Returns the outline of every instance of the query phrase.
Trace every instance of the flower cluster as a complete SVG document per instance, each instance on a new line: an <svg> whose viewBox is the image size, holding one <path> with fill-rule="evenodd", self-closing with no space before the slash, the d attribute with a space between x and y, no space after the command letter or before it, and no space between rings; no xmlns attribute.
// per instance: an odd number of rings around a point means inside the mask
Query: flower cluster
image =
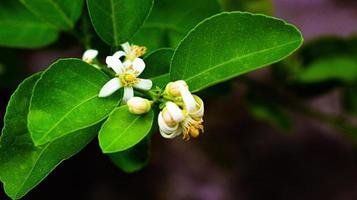
<svg viewBox="0 0 357 200"><path fill-rule="evenodd" d="M145 68L145 63L140 57L146 52L146 48L141 46L131 45L125 43L121 45L123 51L118 51L111 56L107 56L106 61L107 66L115 72L115 77L108 81L99 92L99 97L107 97L123 87L124 91L122 102L128 105L128 110L134 114L146 114L151 108L152 104L161 102L163 108L158 116L158 123L161 135L165 138L171 139L181 135L184 140L189 140L191 137L196 138L204 131L203 122L204 108L204 104L201 98L196 95L192 95L186 82L182 80L171 82L167 84L164 91L160 90L153 99L156 99L152 101L139 97L134 97L134 88L146 91L152 89L152 81L148 79L144 79L138 78ZM95 58L99 53L95 50L86 50L82 58L84 61L98 68Z"/></svg>
<svg viewBox="0 0 357 200"><path fill-rule="evenodd" d="M181 81L171 82L167 85L165 89L164 94L168 99L172 99L172 101L167 101L163 110L159 113L158 120L161 135L165 138L171 139L182 134L182 138L185 140L189 140L191 137L195 138L199 136L200 132L203 132L203 125L204 105L202 99L197 96L190 93L188 86L185 81L179 80Z"/></svg>
<svg viewBox="0 0 357 200"><path fill-rule="evenodd" d="M124 51L119 51L115 52L113 56L107 56L106 61L107 66L112 69L115 73L115 77L108 81L102 88L99 93L98 97L107 97L109 96L121 88L124 88L124 93L122 101L125 105L134 95L134 88L145 90L150 90L152 87L152 81L148 79L144 79L138 78L145 68L145 62L139 57L146 53L146 49L147 48L135 45L130 45L128 42L121 45ZM97 56L98 53L95 53L95 50L87 50L83 56L83 60L90 64L92 64L93 59Z"/></svg>

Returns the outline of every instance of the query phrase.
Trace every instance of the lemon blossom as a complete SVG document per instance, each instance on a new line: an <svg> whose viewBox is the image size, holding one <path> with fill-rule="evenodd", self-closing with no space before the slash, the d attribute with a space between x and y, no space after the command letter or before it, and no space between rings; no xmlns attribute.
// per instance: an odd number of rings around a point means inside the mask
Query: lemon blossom
<svg viewBox="0 0 357 200"><path fill-rule="evenodd" d="M143 60L139 58L134 59L133 61L127 60L123 63L121 62L119 53L115 53L113 56L109 56L106 58L106 62L109 68L110 68L116 73L116 77L107 82L102 88L99 93L99 97L105 97L109 96L119 89L123 87L124 89L124 93L122 101L125 103L134 96L134 92L133 88L144 90L150 90L152 86L152 81L148 79L142 79L137 77L142 73L145 68L145 64Z"/></svg>
<svg viewBox="0 0 357 200"><path fill-rule="evenodd" d="M159 114L158 118L158 122L160 130L160 134L164 137L170 139L182 134L183 140L188 140L192 137L198 137L201 131L203 133L203 126L204 104L201 98L195 95L192 95L189 90L187 84L183 81L177 81L167 85L170 87L166 87L166 92L173 94L179 94L183 103L182 109L176 104L170 101L166 103L165 107Z"/></svg>
<svg viewBox="0 0 357 200"><path fill-rule="evenodd" d="M138 97L132 97L127 103L129 112L133 113L134 114L144 114L148 112L151 108L151 106L152 102L144 98Z"/></svg>

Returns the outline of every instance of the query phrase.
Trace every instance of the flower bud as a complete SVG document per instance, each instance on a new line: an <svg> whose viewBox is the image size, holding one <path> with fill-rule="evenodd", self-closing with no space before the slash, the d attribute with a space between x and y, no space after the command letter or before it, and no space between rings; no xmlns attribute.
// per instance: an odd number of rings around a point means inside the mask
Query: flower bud
<svg viewBox="0 0 357 200"><path fill-rule="evenodd" d="M87 50L83 53L82 60L90 64L92 64L93 60L95 59L98 54L98 51L94 49L89 49Z"/></svg>
<svg viewBox="0 0 357 200"><path fill-rule="evenodd" d="M186 82L182 80L177 81L168 83L165 89L166 93L172 96L175 96L176 97L181 95L180 90L181 87L187 88L188 90L188 86Z"/></svg>
<svg viewBox="0 0 357 200"><path fill-rule="evenodd" d="M139 97L131 97L127 103L129 111L134 114L143 114L148 112L151 108L151 104L149 100Z"/></svg>
<svg viewBox="0 0 357 200"><path fill-rule="evenodd" d="M184 115L182 111L175 103L171 102L167 102L166 105L166 106L162 112L162 117L166 125L172 127L181 122L184 120Z"/></svg>

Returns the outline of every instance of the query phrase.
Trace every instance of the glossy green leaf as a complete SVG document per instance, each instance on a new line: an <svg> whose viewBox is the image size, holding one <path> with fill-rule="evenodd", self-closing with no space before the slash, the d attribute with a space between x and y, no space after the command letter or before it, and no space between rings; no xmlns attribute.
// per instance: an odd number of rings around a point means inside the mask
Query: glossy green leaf
<svg viewBox="0 0 357 200"><path fill-rule="evenodd" d="M298 80L303 83L313 83L331 80L336 80L344 82L352 82L357 80L357 61L355 58L351 58L344 56L340 56L338 57L331 57L327 58L319 59L312 63L308 66L302 71L301 71L299 75Z"/></svg>
<svg viewBox="0 0 357 200"><path fill-rule="evenodd" d="M112 46L118 46L123 43L129 40L139 29L142 26L149 14L153 5L153 0L99 0L87 0L88 8L92 23L96 31L101 38L107 43Z"/></svg>
<svg viewBox="0 0 357 200"><path fill-rule="evenodd" d="M181 40L187 33L191 29L199 22L208 17L212 16L220 11L220 7L217 0L156 0L154 7L148 19L138 33L133 37L133 42L137 44L145 45L150 52L162 47L176 47Z"/></svg>
<svg viewBox="0 0 357 200"><path fill-rule="evenodd" d="M148 138L145 138L140 142L136 145L132 147L131 148L121 152L110 154L108 155L114 164L118 167L123 171L127 173L132 173L140 170L147 165L147 164L149 160L149 146L150 142Z"/></svg>
<svg viewBox="0 0 357 200"><path fill-rule="evenodd" d="M76 22L81 15L83 6L84 0L21 0L19 1L29 9L32 13L61 30L68 30L73 28Z"/></svg>
<svg viewBox="0 0 357 200"><path fill-rule="evenodd" d="M41 78L36 85L34 89L30 107L28 125L32 138L36 145L41 145L63 136L67 134L96 124L106 118L113 109L117 106L120 99L118 95L114 95L106 98L99 98L98 94L103 85L110 79L107 75L88 64L78 59L61 59L53 64L42 74Z"/></svg>
<svg viewBox="0 0 357 200"><path fill-rule="evenodd" d="M152 109L147 113L143 115L136 115L129 112L127 106L121 106L112 112L107 120L103 125L99 133L99 142L103 153L113 153L126 150L132 147L138 143L149 134L153 123L154 115Z"/></svg>
<svg viewBox="0 0 357 200"><path fill-rule="evenodd" d="M154 86L163 87L170 81L169 72L171 59L174 51L171 49L167 48L163 48L155 51L150 54L144 59L146 64L146 68L145 69L141 75L141 77L146 78L148 78L152 80Z"/></svg>
<svg viewBox="0 0 357 200"><path fill-rule="evenodd" d="M35 48L44 46L52 43L57 39L59 34L57 30L53 27L35 16L30 12L21 4L15 0L2 0L0 4L0 44L1 46L21 48Z"/></svg>
<svg viewBox="0 0 357 200"><path fill-rule="evenodd" d="M259 13L271 15L273 12L273 1L271 0L219 0L223 8L227 11L233 11L235 10L252 12L255 13Z"/></svg>
<svg viewBox="0 0 357 200"><path fill-rule="evenodd" d="M10 99L4 121L5 126L2 131L2 135L0 141L0 179L3 183L6 194L13 199L18 199L22 197L38 184L56 167L64 160L79 152L85 146L94 138L97 132L97 127L89 128L75 132L55 141L42 146L34 147L30 134L27 129L27 116L32 90L36 82L40 78L40 74L36 74L24 81L15 92Z"/></svg>
<svg viewBox="0 0 357 200"><path fill-rule="evenodd" d="M226 80L276 62L286 57L296 50L302 43L303 39L301 33L293 26L281 20L271 17L260 15L241 12L224 12L203 21L190 32L180 44L176 50L171 65L170 76L171 80L186 80L192 91L197 91Z"/></svg>

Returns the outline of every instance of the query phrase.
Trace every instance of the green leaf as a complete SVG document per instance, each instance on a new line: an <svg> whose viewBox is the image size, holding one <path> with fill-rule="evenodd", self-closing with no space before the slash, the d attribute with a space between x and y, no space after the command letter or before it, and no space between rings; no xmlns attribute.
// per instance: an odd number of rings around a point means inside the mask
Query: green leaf
<svg viewBox="0 0 357 200"><path fill-rule="evenodd" d="M150 79L153 81L153 85L163 88L170 80L169 75L170 66L170 62L174 51L171 49L167 48L163 48L155 51L150 54L144 59L146 64L146 68L145 69L141 75L141 77Z"/></svg>
<svg viewBox="0 0 357 200"><path fill-rule="evenodd" d="M80 16L82 11L84 0L20 0L20 2L24 4L32 13L61 30L68 30L73 28L76 22Z"/></svg>
<svg viewBox="0 0 357 200"><path fill-rule="evenodd" d="M36 85L33 92L28 119L28 125L32 138L36 145L41 145L61 137L67 134L96 124L106 118L109 114L118 104L120 100L118 94L107 98L99 98L98 94L102 86L110 79L104 73L90 65L78 59L61 59L53 64L42 74L41 78Z"/></svg>
<svg viewBox="0 0 357 200"><path fill-rule="evenodd" d="M122 43L128 41L139 29L143 24L150 12L153 5L154 0L99 0L87 0L88 8L92 23L96 31L103 41L107 43L112 46L118 46Z"/></svg>
<svg viewBox="0 0 357 200"><path fill-rule="evenodd" d="M138 33L133 37L133 42L137 44L141 44L146 46L150 52L162 47L172 47L176 48L178 44L187 33L191 29L198 23L204 19L220 11L220 7L217 0L156 0L152 11L148 19Z"/></svg>
<svg viewBox="0 0 357 200"><path fill-rule="evenodd" d="M36 82L40 78L40 74L36 74L24 81L15 92L10 99L4 121L5 126L2 131L2 135L0 139L0 179L4 184L4 188L7 195L14 199L18 199L22 197L38 184L56 167L64 160L67 159L78 152L96 136L97 128L93 127L78 131L60 139L42 146L35 147L32 142L31 137L27 129L27 116L32 90Z"/></svg>
<svg viewBox="0 0 357 200"><path fill-rule="evenodd" d="M302 43L303 39L301 33L293 26L275 18L266 16L241 12L224 12L203 21L190 32L180 44L176 50L171 65L170 76L171 80L186 80L192 91L197 91L240 75L273 63L278 61L286 57L296 50Z"/></svg>
<svg viewBox="0 0 357 200"><path fill-rule="evenodd" d="M18 1L14 0L2 0L0 6L0 45L2 46L20 48L35 48L44 46L52 43L58 38L59 34L57 30L53 27L47 23L38 18L31 13L22 5Z"/></svg>
<svg viewBox="0 0 357 200"><path fill-rule="evenodd" d="M218 0L220 1L223 8L227 11L235 11L233 10L246 11L255 13L259 13L271 15L273 12L273 4L272 0Z"/></svg>
<svg viewBox="0 0 357 200"><path fill-rule="evenodd" d="M336 80L349 83L357 80L357 61L354 57L341 56L336 57L331 57L327 58L319 59L312 63L304 69L300 73L298 78L300 82L305 83L313 83L331 80Z"/></svg>
<svg viewBox="0 0 357 200"><path fill-rule="evenodd" d="M140 170L147 165L147 164L149 160L149 149L150 141L147 137L140 142L136 145L132 147L131 148L121 152L110 154L109 155L109 156L113 163L123 171L127 173L132 173Z"/></svg>
<svg viewBox="0 0 357 200"><path fill-rule="evenodd" d="M136 115L129 112L127 106L122 106L117 108L112 112L107 120L103 125L99 133L99 142L103 153L113 153L126 150L132 147L138 143L144 138L145 138L150 131L153 123L154 115L152 109L147 113L143 115Z"/></svg>

